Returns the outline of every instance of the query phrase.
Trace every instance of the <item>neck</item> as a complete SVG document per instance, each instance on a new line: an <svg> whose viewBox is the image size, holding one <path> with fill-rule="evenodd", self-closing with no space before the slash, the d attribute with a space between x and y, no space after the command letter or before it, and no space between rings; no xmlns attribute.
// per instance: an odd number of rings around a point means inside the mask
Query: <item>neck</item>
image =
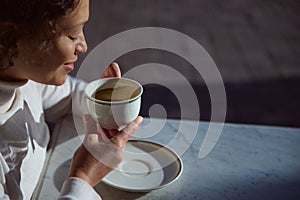
<svg viewBox="0 0 300 200"><path fill-rule="evenodd" d="M14 67L10 67L6 69L1 69L0 67L0 81L11 82L26 82L29 80L22 78L20 78L18 71L17 72L16 67L12 66Z"/></svg>

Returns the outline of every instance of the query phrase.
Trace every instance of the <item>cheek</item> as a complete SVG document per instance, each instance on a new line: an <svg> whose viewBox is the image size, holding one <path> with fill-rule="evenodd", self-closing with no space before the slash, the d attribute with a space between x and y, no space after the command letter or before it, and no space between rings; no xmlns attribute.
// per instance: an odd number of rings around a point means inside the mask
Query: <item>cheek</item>
<svg viewBox="0 0 300 200"><path fill-rule="evenodd" d="M74 57L75 47L73 43L73 42L66 38L61 38L60 40L59 38L55 44L54 49L55 60L59 61L62 64L69 61Z"/></svg>

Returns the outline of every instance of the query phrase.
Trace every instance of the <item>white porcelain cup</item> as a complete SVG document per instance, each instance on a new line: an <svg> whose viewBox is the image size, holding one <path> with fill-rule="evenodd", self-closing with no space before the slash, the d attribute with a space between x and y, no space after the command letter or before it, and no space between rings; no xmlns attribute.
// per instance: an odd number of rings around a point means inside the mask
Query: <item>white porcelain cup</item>
<svg viewBox="0 0 300 200"><path fill-rule="evenodd" d="M96 122L98 122L103 128L111 130L113 129L117 129L119 130L123 128L135 119L138 115L140 110L141 102L141 96L143 92L143 88L141 84L133 80L126 78L101 78L93 81L89 83L85 89L85 93L87 105L88 112ZM111 95L114 100L100 99L95 96L96 92L106 89L113 89Z"/></svg>

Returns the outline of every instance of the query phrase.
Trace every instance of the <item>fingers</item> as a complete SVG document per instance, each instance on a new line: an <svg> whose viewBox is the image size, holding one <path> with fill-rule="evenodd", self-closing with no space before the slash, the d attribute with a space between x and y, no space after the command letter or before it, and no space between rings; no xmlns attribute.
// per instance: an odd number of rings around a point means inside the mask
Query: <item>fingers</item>
<svg viewBox="0 0 300 200"><path fill-rule="evenodd" d="M86 114L83 117L84 126L86 132L85 143L91 143L100 142L98 143L106 142L110 141L119 147L123 148L125 144L131 137L136 131L141 124L143 119L140 115L132 122L121 131L115 130L109 130L103 129L100 125L95 123L95 122L90 115Z"/></svg>
<svg viewBox="0 0 300 200"><path fill-rule="evenodd" d="M100 137L99 138L99 143L102 139L102 141L110 141L108 140L114 137L113 133L116 132L115 134L119 133L118 132L116 129L114 132L110 130L107 130L101 127L100 124L97 124L97 129Z"/></svg>
<svg viewBox="0 0 300 200"><path fill-rule="evenodd" d="M118 136L118 137L121 141L121 142L125 144L131 137L136 131L141 124L143 119L141 116L138 116L137 118L126 127L122 130Z"/></svg>
<svg viewBox="0 0 300 200"><path fill-rule="evenodd" d="M108 67L107 66L103 73L101 77L101 78L116 77L121 77L121 73L119 65L115 62L111 63Z"/></svg>
<svg viewBox="0 0 300 200"><path fill-rule="evenodd" d="M86 134L97 133L97 127L95 122L91 116L89 114L85 114L84 116L83 114L83 120L85 131Z"/></svg>

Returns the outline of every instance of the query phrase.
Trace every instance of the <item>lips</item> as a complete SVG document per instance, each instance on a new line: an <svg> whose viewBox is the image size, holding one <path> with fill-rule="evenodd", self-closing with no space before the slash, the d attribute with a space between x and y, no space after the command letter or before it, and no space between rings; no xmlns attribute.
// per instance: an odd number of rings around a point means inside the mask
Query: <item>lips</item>
<svg viewBox="0 0 300 200"><path fill-rule="evenodd" d="M73 70L74 70L74 64L77 60L77 58L73 60L73 61L65 63L64 64L65 69L69 72Z"/></svg>
<svg viewBox="0 0 300 200"><path fill-rule="evenodd" d="M74 70L74 63L65 63L64 65L65 69L69 72L73 70Z"/></svg>

